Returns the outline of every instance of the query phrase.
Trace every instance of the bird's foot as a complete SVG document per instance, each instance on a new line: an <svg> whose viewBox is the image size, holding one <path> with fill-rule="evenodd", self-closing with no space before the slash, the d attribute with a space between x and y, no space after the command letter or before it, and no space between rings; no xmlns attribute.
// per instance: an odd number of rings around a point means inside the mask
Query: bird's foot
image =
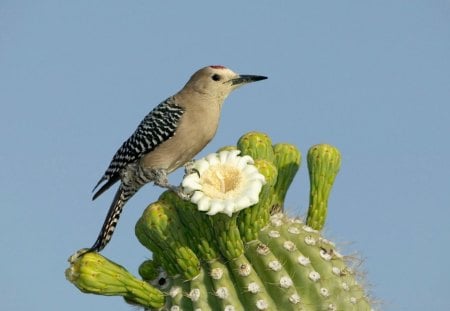
<svg viewBox="0 0 450 311"><path fill-rule="evenodd" d="M179 196L182 200L189 201L192 195L192 193L190 194L186 193L181 185L179 186L170 186L169 189Z"/></svg>
<svg viewBox="0 0 450 311"><path fill-rule="evenodd" d="M152 178L154 182L155 185L165 188L170 188L171 185L169 184L167 175L167 171L164 169L154 169L156 170L152 170Z"/></svg>
<svg viewBox="0 0 450 311"><path fill-rule="evenodd" d="M153 171L154 177L154 184L163 188L169 189L179 196L181 199L185 200L189 200L191 196L191 195L184 192L182 186L176 186L169 184L166 170L160 169Z"/></svg>

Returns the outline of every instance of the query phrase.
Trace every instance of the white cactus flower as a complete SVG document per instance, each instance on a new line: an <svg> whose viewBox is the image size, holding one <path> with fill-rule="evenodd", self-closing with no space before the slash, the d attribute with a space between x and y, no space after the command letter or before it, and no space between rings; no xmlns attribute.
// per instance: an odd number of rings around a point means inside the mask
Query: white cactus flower
<svg viewBox="0 0 450 311"><path fill-rule="evenodd" d="M206 211L208 215L214 215L218 213L224 213L231 217L232 213L239 211L255 204L259 201L259 194L265 182L264 176L258 172L253 160L250 156L239 156L240 150L231 150L211 154L195 162L192 167L193 172L185 177L182 182L185 193L191 195L190 200L198 206L198 210L202 211Z"/></svg>

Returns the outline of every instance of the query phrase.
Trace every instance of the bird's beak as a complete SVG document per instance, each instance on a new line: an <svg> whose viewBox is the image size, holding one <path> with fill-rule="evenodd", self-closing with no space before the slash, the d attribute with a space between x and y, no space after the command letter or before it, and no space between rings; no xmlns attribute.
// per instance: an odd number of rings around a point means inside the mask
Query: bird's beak
<svg viewBox="0 0 450 311"><path fill-rule="evenodd" d="M253 82L263 80L268 78L264 76L250 75L240 75L228 81L231 82L231 85L240 85Z"/></svg>

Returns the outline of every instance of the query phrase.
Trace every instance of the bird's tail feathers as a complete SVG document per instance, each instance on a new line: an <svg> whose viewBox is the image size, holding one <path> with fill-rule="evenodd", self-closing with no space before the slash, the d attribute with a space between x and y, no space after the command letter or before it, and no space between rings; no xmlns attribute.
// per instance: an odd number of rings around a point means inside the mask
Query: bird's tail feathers
<svg viewBox="0 0 450 311"><path fill-rule="evenodd" d="M122 184L117 191L110 207L107 215L101 230L96 241L93 245L88 251L95 251L99 252L108 244L111 239L118 222L124 205L129 199L132 195L127 195L122 186Z"/></svg>
<svg viewBox="0 0 450 311"><path fill-rule="evenodd" d="M108 181L103 185L102 184L101 188L94 193L92 200L94 200L102 194L107 190L119 180L119 177L117 176L113 176L109 178L103 176L99 181L92 191L93 193L104 181Z"/></svg>

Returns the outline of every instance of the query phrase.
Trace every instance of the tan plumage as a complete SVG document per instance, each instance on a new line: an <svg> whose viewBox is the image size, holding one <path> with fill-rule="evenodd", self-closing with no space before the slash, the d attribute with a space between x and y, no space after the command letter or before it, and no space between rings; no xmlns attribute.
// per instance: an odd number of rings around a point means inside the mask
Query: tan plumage
<svg viewBox="0 0 450 311"><path fill-rule="evenodd" d="M99 251L103 249L110 240L124 205L144 184L151 182L179 193L181 189L168 184L167 174L186 164L209 143L217 131L223 102L230 93L241 85L251 82L266 79L264 76L240 75L223 66L207 66L194 73L184 87L177 93L160 104L147 115L130 138L119 149L114 156L107 170L98 183L96 187L103 185L94 195L95 199L120 179L121 182L99 235L91 250Z"/></svg>

